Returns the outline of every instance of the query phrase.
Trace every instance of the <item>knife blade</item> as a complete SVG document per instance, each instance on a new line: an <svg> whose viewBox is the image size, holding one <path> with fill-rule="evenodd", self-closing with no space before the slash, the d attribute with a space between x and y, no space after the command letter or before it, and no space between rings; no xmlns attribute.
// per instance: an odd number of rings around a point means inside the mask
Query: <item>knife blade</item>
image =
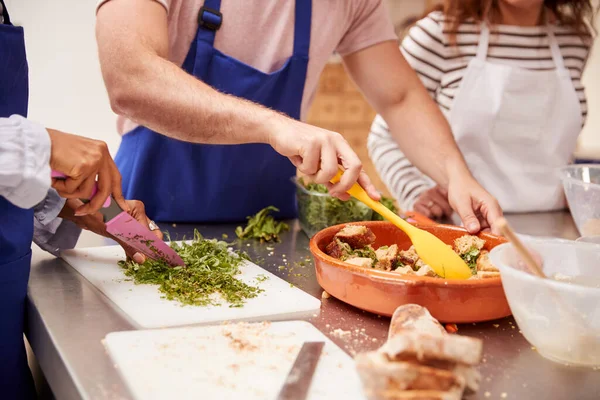
<svg viewBox="0 0 600 400"><path fill-rule="evenodd" d="M314 373L324 346L324 342L305 342L302 347L289 373L283 386L278 395L277 400L302 400L306 399L312 380Z"/></svg>
<svg viewBox="0 0 600 400"><path fill-rule="evenodd" d="M163 260L173 266L185 266L185 264L179 255L163 241L157 238L150 230L121 208L111 195L109 196L99 211L103 216L107 232L130 246L136 250L155 260ZM57 179L66 179L65 175L56 171L52 171L51 177ZM93 197L97 191L96 184L91 197ZM89 199L80 199L86 203Z"/></svg>

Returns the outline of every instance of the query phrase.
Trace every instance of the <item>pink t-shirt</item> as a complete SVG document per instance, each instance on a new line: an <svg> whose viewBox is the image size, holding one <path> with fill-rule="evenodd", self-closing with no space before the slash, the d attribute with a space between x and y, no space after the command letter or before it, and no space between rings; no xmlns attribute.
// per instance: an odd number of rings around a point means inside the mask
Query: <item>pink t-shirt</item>
<svg viewBox="0 0 600 400"><path fill-rule="evenodd" d="M334 52L343 56L387 40L398 40L392 24L382 0L312 0L311 38L307 76L303 96L301 115L304 120L316 91L320 75L329 59ZM218 50L249 65L264 72L271 72L281 67L292 54L293 46L295 0L222 0L221 7L223 22L216 35L215 46ZM164 6L168 13L169 47L169 60L178 65L182 65L197 31L198 26L197 17L204 0L146 0L156 1ZM131 121L119 116L118 123L119 134L127 133L138 125ZM112 0L99 0L98 8L103 4Z"/></svg>

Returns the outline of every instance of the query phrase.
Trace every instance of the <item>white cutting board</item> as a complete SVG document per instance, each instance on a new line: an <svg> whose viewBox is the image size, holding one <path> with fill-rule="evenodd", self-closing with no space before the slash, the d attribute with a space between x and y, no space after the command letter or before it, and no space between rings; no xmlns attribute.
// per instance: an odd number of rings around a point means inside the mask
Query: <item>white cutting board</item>
<svg viewBox="0 0 600 400"><path fill-rule="evenodd" d="M255 298L248 299L243 307L232 308L225 302L219 306L183 306L179 302L163 299L157 285L136 285L126 277L116 262L125 259L125 255L120 245L69 250L61 253L62 258L96 287L127 315L133 324L140 328L158 328L198 324L212 324L225 321L242 320L278 320L301 319L319 313L321 301L295 287L260 267L249 262L240 267L242 272L237 278L247 283L257 286L265 290ZM262 274L269 278L260 283L255 279Z"/></svg>
<svg viewBox="0 0 600 400"><path fill-rule="evenodd" d="M325 345L314 375L308 396L309 400L365 400L360 380L352 359L310 323L298 321L289 322L238 324L214 326L110 333L106 338L104 344L135 400L161 400L165 399L192 400L252 400L275 399L304 341L324 341ZM241 350L235 343L244 343Z"/></svg>

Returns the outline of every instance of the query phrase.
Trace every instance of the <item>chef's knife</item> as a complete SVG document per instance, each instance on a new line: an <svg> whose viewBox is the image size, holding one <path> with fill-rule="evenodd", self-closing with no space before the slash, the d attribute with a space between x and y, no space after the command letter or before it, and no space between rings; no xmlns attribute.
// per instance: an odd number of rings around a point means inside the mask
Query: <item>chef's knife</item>
<svg viewBox="0 0 600 400"><path fill-rule="evenodd" d="M121 209L117 202L110 195L99 211L103 216L107 232L138 251L155 260L163 260L170 265L177 266L184 266L185 264L179 255L164 242L156 237L153 233L125 211ZM66 175L52 170L52 178L59 179L65 179ZM96 194L97 188L95 184L92 197ZM90 200L82 199L85 203Z"/></svg>
<svg viewBox="0 0 600 400"><path fill-rule="evenodd" d="M312 380L314 373L324 346L324 342L305 342L302 347L289 373L283 386L278 395L277 400L302 400L306 399Z"/></svg>

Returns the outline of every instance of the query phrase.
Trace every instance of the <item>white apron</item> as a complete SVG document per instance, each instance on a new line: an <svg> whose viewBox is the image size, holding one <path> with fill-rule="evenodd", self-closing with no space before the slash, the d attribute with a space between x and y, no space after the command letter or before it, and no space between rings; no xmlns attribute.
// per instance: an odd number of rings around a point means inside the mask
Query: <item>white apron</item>
<svg viewBox="0 0 600 400"><path fill-rule="evenodd" d="M551 26L547 28L555 70L537 71L486 62L490 32L486 24L482 24L482 29L476 57L470 62L453 103L449 119L456 141L474 177L497 199L505 212L525 212L554 210L563 208L565 204L562 188L555 169L569 163L576 146L577 138L581 130L582 120L580 104L568 70L565 66Z"/></svg>

